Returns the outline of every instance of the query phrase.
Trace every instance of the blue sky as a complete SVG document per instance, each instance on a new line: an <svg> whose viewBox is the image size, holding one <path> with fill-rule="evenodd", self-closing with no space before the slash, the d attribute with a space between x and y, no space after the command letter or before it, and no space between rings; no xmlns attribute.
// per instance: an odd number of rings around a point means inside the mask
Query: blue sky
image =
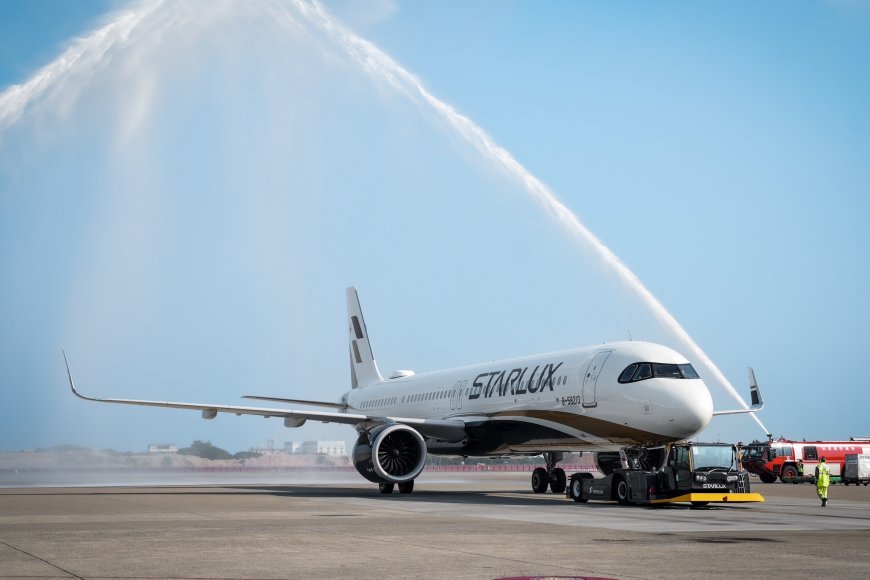
<svg viewBox="0 0 870 580"><path fill-rule="evenodd" d="M0 127L0 383L6 402L0 410L0 451L68 443L139 450L149 443L208 439L235 452L272 439L354 438L350 428L312 425L292 432L274 421L229 417L206 422L193 413L92 405L70 398L59 349L67 348L80 388L95 395L234 403L242 393L334 399L347 387L344 287L357 285L382 372L407 367L422 371L632 337L683 348L591 253L575 245L520 185L451 131L430 109L362 69L328 36L294 15L286 26L275 25L279 1L246 8L219 2L157 8L118 44L75 68ZM866 384L860 379L868 324L870 181L870 5L866 2L663 3L393 2L325 2L327 11L419 78L431 92L476 123L546 185L641 278L742 394L746 389L746 365L754 366L768 405L761 418L775 435L826 439L868 435ZM125 2L5 2L0 3L0 91L25 83L79 39L117 18ZM704 438L747 441L762 434L750 418L714 419ZM711 384L717 408L737 405L719 386Z"/></svg>

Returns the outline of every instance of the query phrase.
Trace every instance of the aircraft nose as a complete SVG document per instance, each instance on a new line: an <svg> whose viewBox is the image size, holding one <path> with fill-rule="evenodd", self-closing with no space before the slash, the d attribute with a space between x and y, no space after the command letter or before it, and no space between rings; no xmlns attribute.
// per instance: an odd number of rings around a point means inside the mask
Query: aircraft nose
<svg viewBox="0 0 870 580"><path fill-rule="evenodd" d="M711 395L705 383L701 380L694 380L695 384L682 393L680 409L676 412L675 420L679 424L685 438L693 436L705 428L711 420L713 415L713 403Z"/></svg>

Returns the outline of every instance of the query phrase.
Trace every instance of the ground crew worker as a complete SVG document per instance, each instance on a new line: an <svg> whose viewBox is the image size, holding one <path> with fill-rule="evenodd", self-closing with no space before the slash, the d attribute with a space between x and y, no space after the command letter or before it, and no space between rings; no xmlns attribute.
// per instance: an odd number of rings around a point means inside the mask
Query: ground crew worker
<svg viewBox="0 0 870 580"><path fill-rule="evenodd" d="M797 462L797 470L799 478L804 476L804 466L803 462L800 458Z"/></svg>
<svg viewBox="0 0 870 580"><path fill-rule="evenodd" d="M830 481L830 472L828 467L826 464L826 458L821 456L820 462L817 466L815 472L818 498L820 498L822 507L825 507L827 502L827 493Z"/></svg>

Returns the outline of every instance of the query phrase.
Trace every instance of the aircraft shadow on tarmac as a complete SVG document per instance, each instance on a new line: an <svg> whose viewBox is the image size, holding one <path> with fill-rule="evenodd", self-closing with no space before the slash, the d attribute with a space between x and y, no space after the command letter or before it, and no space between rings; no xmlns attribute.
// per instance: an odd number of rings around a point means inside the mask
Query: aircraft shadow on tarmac
<svg viewBox="0 0 870 580"><path fill-rule="evenodd" d="M555 498L550 494L543 496L526 491L508 490L484 490L452 491L420 490L408 495L396 493L383 495L374 490L349 488L282 485L268 485L256 486L233 486L233 489L241 489L274 495L307 498L324 498L345 499L350 498L376 500L392 502L409 502L420 501L451 504L499 505L508 506L527 506L560 505L573 506L579 509L608 509L697 510L722 510L745 509L750 506L724 505L712 505L695 507L687 504L677 504L650 506L625 506L610 502L590 502L583 504L573 502L564 497Z"/></svg>
<svg viewBox="0 0 870 580"><path fill-rule="evenodd" d="M199 496L264 495L305 498L361 499L403 503L416 501L433 503L505 506L535 506L560 505L586 510L606 509L687 510L720 510L751 509L751 506L726 505L712 505L701 507L679 504L651 506L624 506L609 502L590 502L582 504L572 502L566 498L556 498L552 494L540 495L525 490L474 490L460 491L418 490L411 494L381 494L375 489L322 485L246 485L234 484L222 486L201 486L179 485L128 487L102 487L85 491L80 488L69 488L63 491L51 492L32 490L2 493L6 496L57 496L80 495L88 496L135 495L182 495Z"/></svg>
<svg viewBox="0 0 870 580"><path fill-rule="evenodd" d="M493 490L445 491L419 490L411 494L380 494L377 490L337 487L268 485L264 486L240 486L235 489L245 489L273 495L307 498L364 499L399 503L420 501L450 504L471 504L512 505L516 506L531 505L539 506L547 503L547 499L530 493L527 497L517 496L517 491Z"/></svg>
<svg viewBox="0 0 870 580"><path fill-rule="evenodd" d="M362 499L402 503L420 501L450 504L465 504L517 506L538 506L552 504L552 500L529 493L527 497L505 496L506 493L515 494L520 492L499 490L495 491L480 490L474 491L419 491L408 495L396 493L385 495L380 494L377 490L342 487L332 487L301 485L236 485L200 487L196 486L170 486L147 486L135 488L109 487L81 491L77 488L72 488L62 491L18 491L1 494L5 496L62 496L79 495L83 496L160 495L215 496L265 495L302 498L347 499ZM594 507L607 507L604 503Z"/></svg>

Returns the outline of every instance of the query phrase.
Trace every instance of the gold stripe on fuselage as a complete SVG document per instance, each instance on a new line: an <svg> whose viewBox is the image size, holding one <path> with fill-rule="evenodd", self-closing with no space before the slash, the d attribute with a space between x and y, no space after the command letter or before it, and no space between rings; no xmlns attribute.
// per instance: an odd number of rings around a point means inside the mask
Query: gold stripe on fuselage
<svg viewBox="0 0 870 580"><path fill-rule="evenodd" d="M502 421L514 419L520 421L527 417L567 427L619 445L659 445L676 441L679 438L649 432L604 420L562 411L530 410L513 410L486 414L491 420Z"/></svg>

